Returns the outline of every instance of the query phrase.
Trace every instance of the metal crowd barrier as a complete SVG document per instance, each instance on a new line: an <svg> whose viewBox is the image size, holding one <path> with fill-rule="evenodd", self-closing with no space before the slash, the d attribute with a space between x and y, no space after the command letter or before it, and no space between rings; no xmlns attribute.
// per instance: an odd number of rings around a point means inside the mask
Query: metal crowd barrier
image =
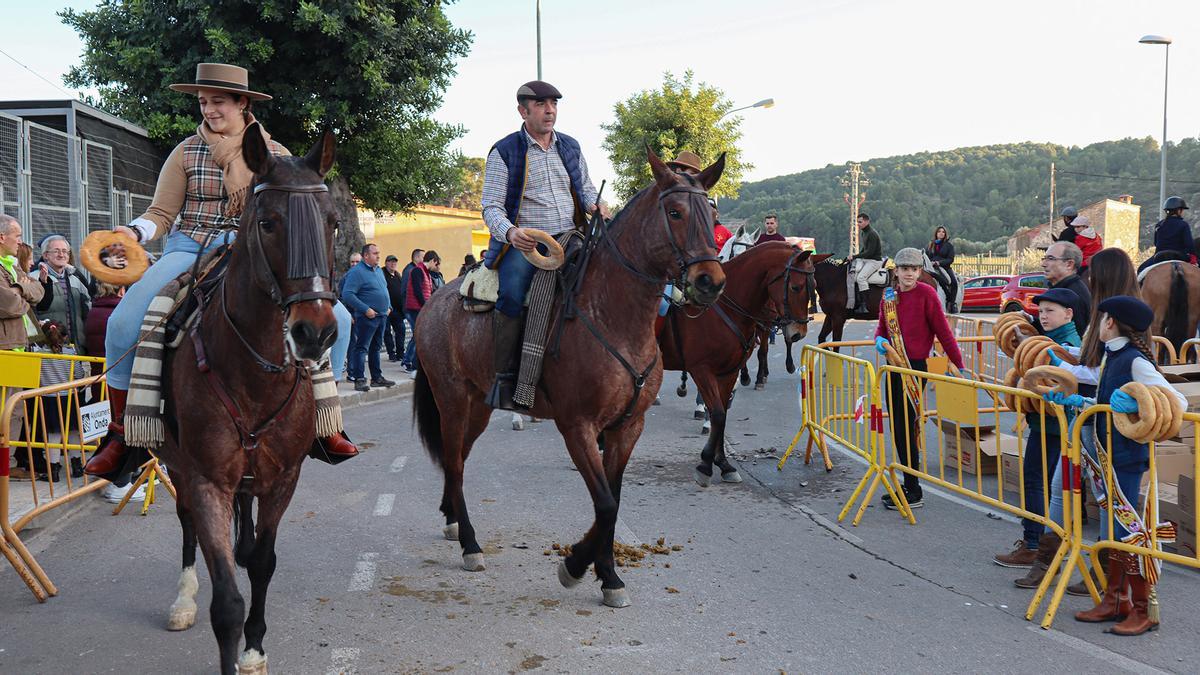
<svg viewBox="0 0 1200 675"><path fill-rule="evenodd" d="M1191 338L1184 342L1179 351L1178 358L1178 364L1196 363L1199 359L1200 351L1200 338Z"/></svg>

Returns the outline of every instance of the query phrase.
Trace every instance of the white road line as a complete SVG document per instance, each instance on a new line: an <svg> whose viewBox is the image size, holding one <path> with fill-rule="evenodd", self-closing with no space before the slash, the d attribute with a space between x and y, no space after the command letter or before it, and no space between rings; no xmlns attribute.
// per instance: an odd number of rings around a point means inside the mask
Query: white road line
<svg viewBox="0 0 1200 675"><path fill-rule="evenodd" d="M407 462L407 456L400 456L395 459L392 463L390 469L390 473L398 473L403 470Z"/></svg>
<svg viewBox="0 0 1200 675"><path fill-rule="evenodd" d="M334 648L332 651L331 664L331 668L326 675L345 675L356 672L354 666L361 654L361 650L357 648Z"/></svg>
<svg viewBox="0 0 1200 675"><path fill-rule="evenodd" d="M364 552L360 557L357 563L348 587L348 591L352 592L369 590L373 585L376 572L376 559L379 553L371 552Z"/></svg>
<svg viewBox="0 0 1200 675"><path fill-rule="evenodd" d="M378 496L374 511L374 516L380 516L385 517L391 514L394 505L396 494L385 493Z"/></svg>
<svg viewBox="0 0 1200 675"><path fill-rule="evenodd" d="M615 527L615 536L620 542L628 546L639 547L642 543L625 523L622 519L618 517Z"/></svg>
<svg viewBox="0 0 1200 675"><path fill-rule="evenodd" d="M1044 630L1037 626L1028 626L1029 630L1033 631L1083 654L1106 662L1125 671L1135 673L1159 675L1167 672L1148 665L1107 649L1101 646L1056 630Z"/></svg>

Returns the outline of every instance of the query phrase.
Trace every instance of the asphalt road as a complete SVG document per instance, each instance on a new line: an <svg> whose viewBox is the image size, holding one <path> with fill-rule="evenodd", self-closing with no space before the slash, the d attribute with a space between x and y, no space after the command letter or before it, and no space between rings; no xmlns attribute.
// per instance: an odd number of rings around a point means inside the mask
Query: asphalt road
<svg viewBox="0 0 1200 675"><path fill-rule="evenodd" d="M347 424L356 438L374 445L363 457L337 467L309 462L280 536L278 569L271 587L266 644L271 668L276 673L546 672L1087 672L1200 671L1196 617L1200 575L1168 568L1161 587L1163 627L1142 638L1117 638L1071 619L1071 612L1091 604L1075 597L1065 601L1053 631L1044 631L1022 618L1031 593L1011 586L1020 572L996 567L989 558L1019 537L1019 524L928 492L917 527L874 505L857 529L831 522L864 468L837 452L832 474L794 459L779 473L769 455L786 447L798 420L794 378L784 372L781 350L775 350L767 391L740 390L728 435L747 482L698 488L691 476L702 439L688 399L676 398L672 375L626 473L618 538L633 546L662 539L670 555L648 554L639 567L619 568L634 604L619 611L602 606L596 581L565 590L556 581L553 545L574 543L591 524L592 505L551 421L512 432L508 414L497 414L470 458L465 489L488 566L484 572L463 572L458 545L441 537L440 471L430 463L412 432L408 396L347 410ZM163 629L179 575L179 529L169 497L142 519L132 510L114 519L101 502L30 537L31 547L60 589L60 596L39 606L8 567L0 566L0 673L215 672L216 648L205 609L212 594L202 570L198 625L181 634ZM864 335L868 326L858 323L848 335Z"/></svg>

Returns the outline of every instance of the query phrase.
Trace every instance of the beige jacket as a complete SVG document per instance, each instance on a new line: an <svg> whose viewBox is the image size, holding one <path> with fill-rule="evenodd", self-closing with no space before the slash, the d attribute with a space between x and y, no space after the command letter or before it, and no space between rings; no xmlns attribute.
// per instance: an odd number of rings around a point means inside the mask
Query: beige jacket
<svg viewBox="0 0 1200 675"><path fill-rule="evenodd" d="M24 324L23 317L30 312L31 305L37 303L43 298L44 290L41 284L22 271L17 271L18 279L13 279L6 270L0 265L0 351L26 347L29 340Z"/></svg>

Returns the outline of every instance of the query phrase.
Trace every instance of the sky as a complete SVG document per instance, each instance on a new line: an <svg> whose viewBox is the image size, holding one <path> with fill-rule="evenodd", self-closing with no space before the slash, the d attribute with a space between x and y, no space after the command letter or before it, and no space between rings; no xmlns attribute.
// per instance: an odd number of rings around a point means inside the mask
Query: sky
<svg viewBox="0 0 1200 675"><path fill-rule="evenodd" d="M641 90L660 87L664 72L694 71L696 79L720 88L737 107L772 97L776 107L743 111L743 157L754 165L749 181L835 164L927 150L1027 141L1079 145L1127 137L1162 136L1164 47L1138 44L1139 37L1152 32L1172 36L1168 139L1175 141L1200 134L1200 87L1195 86L1200 57L1200 2L1181 0L1136 3L1125 1L1010 0L1005 2L842 0L604 0L542 0L543 76L563 93L557 128L579 139L596 183L614 176L601 146L614 104ZM520 127L514 99L517 86L536 77L535 0L463 0L445 9L453 24L474 33L470 55L461 60L436 118L468 129L454 147L470 156L484 156L492 143ZM95 6L90 0L0 0L10 30L0 48L62 88L61 76L79 60L83 44L55 15L56 8ZM60 98L67 95L0 54L3 99Z"/></svg>

